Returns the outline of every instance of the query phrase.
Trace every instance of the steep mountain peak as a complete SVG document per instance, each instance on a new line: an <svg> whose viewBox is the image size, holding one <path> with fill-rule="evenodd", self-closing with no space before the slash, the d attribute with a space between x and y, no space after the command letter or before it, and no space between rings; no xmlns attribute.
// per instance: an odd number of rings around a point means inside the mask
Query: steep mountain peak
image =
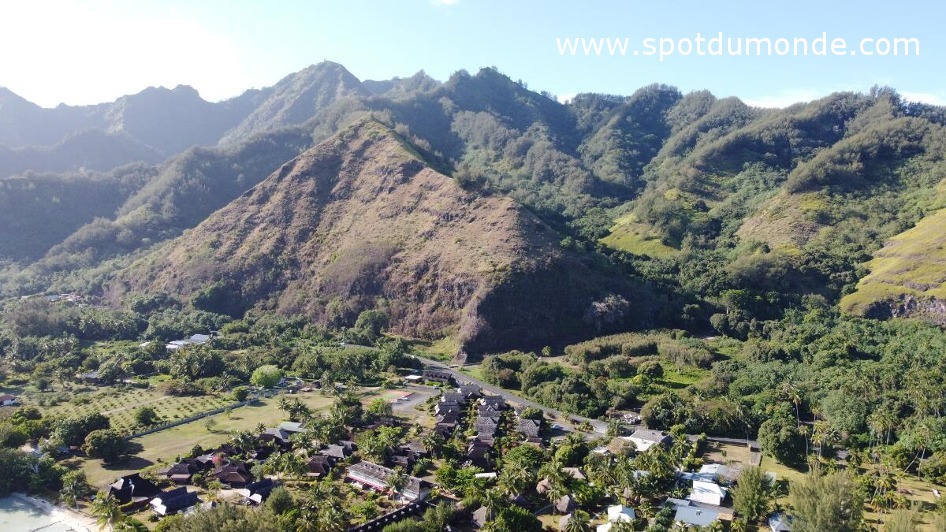
<svg viewBox="0 0 946 532"><path fill-rule="evenodd" d="M591 304L607 292L627 292L627 283L592 270L581 258L559 247L560 235L508 197L473 194L462 189L454 180L427 166L410 144L386 126L366 118L289 162L251 190L179 238L136 263L113 283L111 297L118 301L125 292L168 292L187 297L216 290L228 294L225 307L213 310L238 313L253 306L304 314L333 326L350 325L361 311L379 306L390 315L392 330L405 335L431 338L456 334L471 352L516 346L534 346L553 331L559 338L589 333L584 317Z"/></svg>
<svg viewBox="0 0 946 532"><path fill-rule="evenodd" d="M340 64L325 61L308 67L300 71L285 77L269 89L264 90L265 95L254 111L220 141L221 145L232 145L262 132L269 131L288 126L301 124L309 120L320 110L329 106L339 99L349 96L366 96L370 93L361 87L361 82Z"/></svg>

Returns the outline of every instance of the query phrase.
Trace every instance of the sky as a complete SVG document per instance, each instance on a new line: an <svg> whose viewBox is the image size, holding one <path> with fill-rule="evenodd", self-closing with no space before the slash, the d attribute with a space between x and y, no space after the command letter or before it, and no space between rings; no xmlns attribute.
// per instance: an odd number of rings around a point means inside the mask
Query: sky
<svg viewBox="0 0 946 532"><path fill-rule="evenodd" d="M217 101L272 84L288 74L324 60L339 62L361 80L410 76L420 70L443 81L454 72L491 66L538 91L548 91L563 100L582 91L628 95L648 83L670 83L685 92L708 89L718 96L736 96L759 106L783 106L843 90L867 91L872 85L889 85L909 99L946 105L946 33L941 30L946 4L935 0L894 2L871 0L646 1L470 0L281 0L268 2L244 0L77 0L5 2L0 8L0 85L44 107L100 103L153 86L191 85L207 100ZM704 37L789 39L802 38L810 43L825 35L827 44L841 37L856 55L777 55L712 55L704 40L702 56L694 49L697 32ZM625 55L562 54L560 46L565 38L629 40ZM892 43L895 38L916 39L911 55L879 55L883 38ZM672 44L676 53L661 58L647 53ZM866 46L874 55L858 54L861 39L875 39ZM645 39L653 39L653 48L645 47Z"/></svg>

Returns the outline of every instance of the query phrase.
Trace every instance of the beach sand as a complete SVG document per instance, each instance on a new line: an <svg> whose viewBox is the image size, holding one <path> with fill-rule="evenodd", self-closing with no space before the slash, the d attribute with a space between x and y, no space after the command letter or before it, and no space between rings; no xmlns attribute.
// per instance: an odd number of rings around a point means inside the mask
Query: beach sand
<svg viewBox="0 0 946 532"><path fill-rule="evenodd" d="M14 493L10 496L44 511L57 523L61 524L77 532L98 532L100 529L93 519L72 509L61 506L55 505L43 499L21 493Z"/></svg>

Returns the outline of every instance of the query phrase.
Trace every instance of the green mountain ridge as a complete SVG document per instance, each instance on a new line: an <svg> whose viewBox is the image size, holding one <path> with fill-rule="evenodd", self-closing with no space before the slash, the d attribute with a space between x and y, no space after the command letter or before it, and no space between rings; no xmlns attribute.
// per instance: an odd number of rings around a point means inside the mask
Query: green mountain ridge
<svg viewBox="0 0 946 532"><path fill-rule="evenodd" d="M180 237L158 248L119 273L105 291L116 304L134 294L168 293L184 298L217 290L209 299L226 301L212 311L233 313L256 307L289 314L302 314L331 326L351 326L362 311L378 307L390 316L392 331L411 337L432 338L455 335L470 354L526 346L541 347L548 338L579 338L594 333L595 323L587 317L594 301L619 298L629 307L628 297L645 316L648 299L627 280L594 266L590 258L557 245L562 236L509 198L465 191L452 179L429 168L401 138L382 124L365 119L289 162L272 175ZM607 323L604 329L635 325L627 308L599 318Z"/></svg>
<svg viewBox="0 0 946 532"><path fill-rule="evenodd" d="M563 235L563 245L600 250L609 264L663 291L674 305L663 312L674 315L689 307L683 322L707 324L711 315L721 313L747 325L749 315L770 318L814 295L834 305L857 288L875 252L941 206L938 189L944 178L944 108L903 101L892 89L878 88L868 94L840 93L784 109L753 109L735 98L718 99L704 90L684 95L672 87L652 84L626 97L585 93L562 105L548 94L534 92L492 68L471 74L461 70L441 84L423 74L387 81L361 82L338 64L323 63L286 77L274 87L246 93L240 100L247 116L222 139L221 147L191 149L166 161L115 209L95 212L92 223L72 221L76 233L46 248L45 257L31 264L37 253L4 257L19 264L4 284L15 293L45 288L101 290L110 272L152 247L198 225L292 158L369 115L397 132L429 164L477 195L500 194L514 199ZM723 292L740 292L756 303L738 308L724 304ZM875 308L868 302L847 309ZM902 294L889 294L891 305Z"/></svg>

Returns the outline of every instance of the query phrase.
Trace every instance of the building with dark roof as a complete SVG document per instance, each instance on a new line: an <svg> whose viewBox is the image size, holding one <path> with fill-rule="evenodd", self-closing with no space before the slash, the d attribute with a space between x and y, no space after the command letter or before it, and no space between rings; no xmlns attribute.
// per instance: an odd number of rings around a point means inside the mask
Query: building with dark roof
<svg viewBox="0 0 946 532"><path fill-rule="evenodd" d="M149 480L141 477L139 473L134 473L120 478L115 482L109 486L109 494L113 497L121 504L127 504L131 502L151 500L162 491L153 483Z"/></svg>
<svg viewBox="0 0 946 532"><path fill-rule="evenodd" d="M187 492L187 488L182 486L159 494L155 498L150 501L150 505L155 514L162 516L170 515L184 511L200 503L199 499L196 492Z"/></svg>

